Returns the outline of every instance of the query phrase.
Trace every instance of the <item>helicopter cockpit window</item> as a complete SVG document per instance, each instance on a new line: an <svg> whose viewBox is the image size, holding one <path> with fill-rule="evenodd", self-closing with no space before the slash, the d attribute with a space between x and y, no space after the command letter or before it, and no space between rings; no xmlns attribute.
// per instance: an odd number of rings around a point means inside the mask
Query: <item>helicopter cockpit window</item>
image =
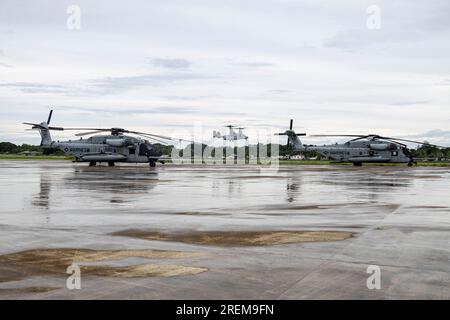
<svg viewBox="0 0 450 320"><path fill-rule="evenodd" d="M135 148L131 148L130 147L129 152L130 155L135 154L135 150L136 152Z"/></svg>
<svg viewBox="0 0 450 320"><path fill-rule="evenodd" d="M392 154L392 156L398 156L398 152L397 151L393 151Z"/></svg>

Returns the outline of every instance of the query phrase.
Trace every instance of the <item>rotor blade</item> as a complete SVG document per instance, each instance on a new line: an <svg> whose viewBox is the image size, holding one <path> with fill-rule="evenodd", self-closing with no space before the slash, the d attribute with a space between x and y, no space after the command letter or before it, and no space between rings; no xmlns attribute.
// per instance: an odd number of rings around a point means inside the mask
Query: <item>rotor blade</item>
<svg viewBox="0 0 450 320"><path fill-rule="evenodd" d="M89 131L87 130L92 131L110 131L113 129L99 128L62 128L66 131Z"/></svg>
<svg viewBox="0 0 450 320"><path fill-rule="evenodd" d="M170 137L159 135L147 133L140 132L134 131L125 130L124 133L130 133L134 134L147 136L161 138L161 139L170 140L179 140Z"/></svg>
<svg viewBox="0 0 450 320"><path fill-rule="evenodd" d="M385 139L384 137L380 139L384 140L389 141L395 144L402 145L400 146L407 147L406 144L403 143L398 141L386 138Z"/></svg>
<svg viewBox="0 0 450 320"><path fill-rule="evenodd" d="M48 127L49 130L64 131L64 128L62 127Z"/></svg>
<svg viewBox="0 0 450 320"><path fill-rule="evenodd" d="M379 137L382 139L386 139L396 141L400 141L414 143L424 145L428 145L440 148L448 148L448 147L436 145L431 143L425 142L416 141L412 140L396 138L386 137Z"/></svg>
<svg viewBox="0 0 450 320"><path fill-rule="evenodd" d="M49 116L47 122L48 126L50 124L53 112L53 110L51 110L49 114Z"/></svg>
<svg viewBox="0 0 450 320"><path fill-rule="evenodd" d="M373 136L371 135L350 135L332 134L326 134L324 135L310 135L310 137L356 137L363 138Z"/></svg>
<svg viewBox="0 0 450 320"><path fill-rule="evenodd" d="M293 130L293 119L291 119L290 122L290 130Z"/></svg>
<svg viewBox="0 0 450 320"><path fill-rule="evenodd" d="M372 135L367 135L365 136L359 137L355 139L350 140L350 142L352 142L368 138L374 136Z"/></svg>
<svg viewBox="0 0 450 320"><path fill-rule="evenodd" d="M39 127L45 129L45 127L41 126L43 125L33 123L23 122L23 124L32 126Z"/></svg>
<svg viewBox="0 0 450 320"><path fill-rule="evenodd" d="M161 144L169 146L167 145L170 145L166 142L152 137L146 137L149 139L156 141L156 142Z"/></svg>
<svg viewBox="0 0 450 320"><path fill-rule="evenodd" d="M89 135L95 134L105 131L110 131L108 130L97 130L93 131L87 132L75 134L75 136L80 136L78 137Z"/></svg>
<svg viewBox="0 0 450 320"><path fill-rule="evenodd" d="M193 144L202 144L197 142L196 142L192 140L183 139L179 138L163 137L161 136L162 139L170 140L174 142L180 142L182 141L187 142ZM139 134L145 137L148 137L152 139L156 140L158 140L153 137L158 135Z"/></svg>

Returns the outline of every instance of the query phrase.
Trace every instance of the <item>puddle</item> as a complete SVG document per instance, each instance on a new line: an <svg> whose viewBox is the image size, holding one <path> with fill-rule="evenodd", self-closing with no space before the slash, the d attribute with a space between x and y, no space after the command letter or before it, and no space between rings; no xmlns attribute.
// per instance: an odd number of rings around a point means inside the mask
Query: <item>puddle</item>
<svg viewBox="0 0 450 320"><path fill-rule="evenodd" d="M50 292L56 290L60 289L59 288L49 287L24 287L22 288L0 288L0 293L13 294L35 293L45 293Z"/></svg>
<svg viewBox="0 0 450 320"><path fill-rule="evenodd" d="M112 235L137 238L149 240L182 242L190 244L224 246L266 246L288 244L296 243L317 242L338 241L347 239L353 236L352 232L332 231L229 231L218 231L175 233L164 233L153 231L149 231L129 229L113 233Z"/></svg>
<svg viewBox="0 0 450 320"><path fill-rule="evenodd" d="M67 267L74 263L81 264L87 262L96 262L108 260L120 260L132 257L154 259L193 258L205 255L201 253L173 251L153 250L101 250L79 249L36 249L9 254L0 256L0 282L19 280L33 276L52 275L65 275ZM121 267L113 267L108 265L80 266L83 274L116 277L157 277L155 276L167 277L183 275L194 275L208 270L205 268L200 268L176 265L143 264Z"/></svg>

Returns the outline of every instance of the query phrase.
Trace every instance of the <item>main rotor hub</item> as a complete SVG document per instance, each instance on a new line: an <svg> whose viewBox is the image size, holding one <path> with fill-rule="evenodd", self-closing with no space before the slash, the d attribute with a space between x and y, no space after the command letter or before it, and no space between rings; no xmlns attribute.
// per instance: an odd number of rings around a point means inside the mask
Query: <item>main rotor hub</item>
<svg viewBox="0 0 450 320"><path fill-rule="evenodd" d="M112 128L111 130L111 134L114 135L119 136L117 135L122 135L124 133L125 129L121 128Z"/></svg>

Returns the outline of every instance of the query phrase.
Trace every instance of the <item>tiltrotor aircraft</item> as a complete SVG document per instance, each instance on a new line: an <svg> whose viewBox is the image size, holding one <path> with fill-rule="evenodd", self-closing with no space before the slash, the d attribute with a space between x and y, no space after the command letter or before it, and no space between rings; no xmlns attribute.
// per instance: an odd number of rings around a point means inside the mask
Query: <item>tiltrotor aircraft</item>
<svg viewBox="0 0 450 320"><path fill-rule="evenodd" d="M41 137L41 146L44 150L44 153L48 153L53 149L61 149L66 155L74 156L77 162L89 162L90 166L94 166L98 163L106 162L110 166L114 166L115 162L142 163L149 163L150 167L154 167L157 161L163 163L166 159L162 158L161 153L156 150L155 146L146 139L148 139L167 145L167 143L159 139L171 141L175 139L165 136L127 130L120 128L113 128L109 129L97 128L67 128L50 126L53 110L51 110L47 121L39 124L33 123L23 123L32 126L31 130L39 130ZM53 141L49 131L53 130L60 131L89 131L75 135L79 137L96 134L104 132L111 132L107 135L97 135L84 139L64 141ZM123 134L131 134L146 138L144 139Z"/></svg>
<svg viewBox="0 0 450 320"><path fill-rule="evenodd" d="M337 144L320 146L304 146L298 136L306 136L306 133L297 134L293 129L293 121L291 118L289 130L276 135L284 135L288 136L288 144L292 149L293 152L299 152L314 151L332 160L339 162L351 162L356 166L360 166L364 163L407 163L409 167L417 163L414 159L406 144L401 142L415 143L423 145L429 145L441 148L447 148L435 145L429 143L397 138L385 137L376 134L358 135L313 135L317 137L349 137L353 139L341 144Z"/></svg>
<svg viewBox="0 0 450 320"><path fill-rule="evenodd" d="M246 129L242 127L238 127L231 125L224 126L228 128L229 128L229 134L227 135L223 135L223 137L219 131L213 131L213 138L222 138L223 140L230 141L244 140L248 140L248 136L246 136L242 131L242 130ZM238 130L238 132L237 133L234 129Z"/></svg>

